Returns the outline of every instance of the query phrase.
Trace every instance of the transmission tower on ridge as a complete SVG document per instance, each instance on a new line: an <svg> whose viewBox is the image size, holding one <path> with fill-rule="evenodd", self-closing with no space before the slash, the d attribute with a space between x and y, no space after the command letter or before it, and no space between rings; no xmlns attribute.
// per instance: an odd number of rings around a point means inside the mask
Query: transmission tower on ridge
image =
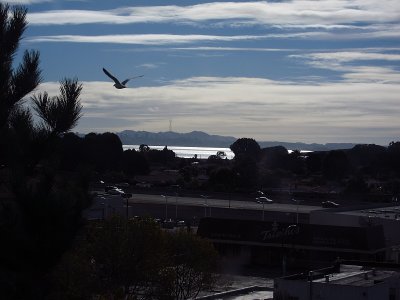
<svg viewBox="0 0 400 300"><path fill-rule="evenodd" d="M169 132L172 132L172 120L169 120Z"/></svg>

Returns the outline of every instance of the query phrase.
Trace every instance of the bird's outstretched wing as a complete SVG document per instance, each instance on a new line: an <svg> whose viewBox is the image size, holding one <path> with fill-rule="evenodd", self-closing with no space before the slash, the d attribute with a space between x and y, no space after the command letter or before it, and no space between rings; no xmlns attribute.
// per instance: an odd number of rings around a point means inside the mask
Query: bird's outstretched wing
<svg viewBox="0 0 400 300"><path fill-rule="evenodd" d="M104 68L103 67L103 72L115 82L115 83L120 85L121 84L118 79L111 74Z"/></svg>
<svg viewBox="0 0 400 300"><path fill-rule="evenodd" d="M129 80L141 77L145 76L143 75L138 75L140 76L136 76L131 78L125 79L122 83L124 86Z"/></svg>

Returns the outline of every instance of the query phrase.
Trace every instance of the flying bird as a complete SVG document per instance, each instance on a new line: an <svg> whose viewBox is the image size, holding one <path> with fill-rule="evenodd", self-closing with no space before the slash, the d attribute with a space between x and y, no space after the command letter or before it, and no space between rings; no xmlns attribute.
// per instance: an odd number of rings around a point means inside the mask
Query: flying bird
<svg viewBox="0 0 400 300"><path fill-rule="evenodd" d="M121 89L126 88L126 84L129 80L141 77L145 76L144 75L136 76L131 78L125 79L125 80L121 82L114 76L110 73L104 68L103 67L103 72L115 82L114 87L118 89Z"/></svg>

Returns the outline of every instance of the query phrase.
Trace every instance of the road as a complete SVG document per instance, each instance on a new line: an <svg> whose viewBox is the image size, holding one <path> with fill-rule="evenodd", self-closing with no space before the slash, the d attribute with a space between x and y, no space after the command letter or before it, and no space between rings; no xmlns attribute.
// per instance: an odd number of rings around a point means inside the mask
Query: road
<svg viewBox="0 0 400 300"><path fill-rule="evenodd" d="M306 205L293 203L282 203L278 200L272 203L267 203L261 204L254 201L244 200L232 200L203 197L195 197L168 195L133 193L131 198L125 199L118 196L111 196L100 190L93 190L104 199L108 197L106 208L102 203L105 201L100 199L100 206L97 204L97 217L106 216L112 212L130 216L149 216L162 219L191 220L198 220L204 217L226 218L256 220L290 222L308 223L309 219L309 212L321 209L321 206Z"/></svg>
<svg viewBox="0 0 400 300"><path fill-rule="evenodd" d="M130 204L140 203L143 204L147 203L158 204L163 204L183 206L198 206L202 207L206 206L214 208L227 208L236 209L259 210L277 211L281 212L296 213L297 211L300 213L308 213L314 210L321 209L321 206L303 205L280 203L270 203L262 204L250 201L224 200L225 199L204 198L171 196L140 194L133 194L129 201Z"/></svg>

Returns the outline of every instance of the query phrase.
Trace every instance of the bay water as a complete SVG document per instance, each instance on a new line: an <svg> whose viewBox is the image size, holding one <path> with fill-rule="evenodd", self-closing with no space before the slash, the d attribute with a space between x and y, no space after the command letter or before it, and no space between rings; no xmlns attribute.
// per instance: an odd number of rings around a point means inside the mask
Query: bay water
<svg viewBox="0 0 400 300"><path fill-rule="evenodd" d="M218 154L216 153L220 151L225 153L227 159L233 159L234 155L230 148L216 147L197 147L175 146L167 146L167 148L175 153L177 157L186 158L193 158L196 154L198 159L207 159L209 156ZM123 145L123 150L134 149L139 151L139 145ZM149 144L149 149L163 150L165 146L159 146L155 145L151 146Z"/></svg>

